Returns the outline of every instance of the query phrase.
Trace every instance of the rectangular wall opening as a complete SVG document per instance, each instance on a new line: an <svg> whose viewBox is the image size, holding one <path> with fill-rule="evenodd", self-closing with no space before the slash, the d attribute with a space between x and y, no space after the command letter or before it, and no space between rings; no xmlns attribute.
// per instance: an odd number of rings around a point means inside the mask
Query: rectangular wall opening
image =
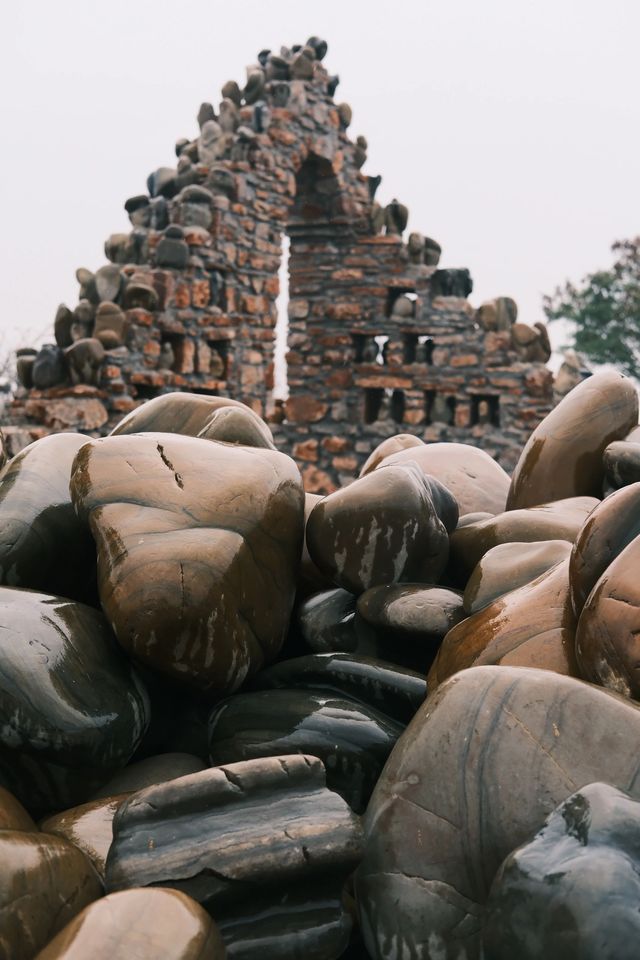
<svg viewBox="0 0 640 960"><path fill-rule="evenodd" d="M400 423L403 421L405 410L405 394L403 390L395 389L392 394L390 405L391 417L396 423Z"/></svg>
<svg viewBox="0 0 640 960"><path fill-rule="evenodd" d="M500 399L499 395L492 394L478 395L471 396L471 425L485 424L489 424L496 427L500 427Z"/></svg>
<svg viewBox="0 0 640 960"><path fill-rule="evenodd" d="M384 388L365 388L364 395L364 423L374 423L379 417L385 393Z"/></svg>
<svg viewBox="0 0 640 960"><path fill-rule="evenodd" d="M455 421L456 399L453 395L446 396L434 390L429 390L424 393L425 399L425 416L427 425L438 423L446 425L453 425Z"/></svg>
<svg viewBox="0 0 640 960"><path fill-rule="evenodd" d="M223 380L227 378L228 361L229 351L229 342L226 338L219 340L210 340L206 342L210 352L208 360L208 369L199 371L215 379Z"/></svg>

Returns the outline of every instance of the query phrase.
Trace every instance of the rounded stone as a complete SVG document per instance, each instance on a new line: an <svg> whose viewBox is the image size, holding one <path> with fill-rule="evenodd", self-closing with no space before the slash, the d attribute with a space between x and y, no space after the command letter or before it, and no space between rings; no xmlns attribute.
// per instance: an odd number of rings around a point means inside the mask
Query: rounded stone
<svg viewBox="0 0 640 960"><path fill-rule="evenodd" d="M12 960L32 960L39 951L85 907L102 896L102 885L89 859L75 846L62 838L42 833L29 833L3 829L0 834L0 956Z"/></svg>
<svg viewBox="0 0 640 960"><path fill-rule="evenodd" d="M609 564L589 595L580 614L576 634L576 654L581 673L586 679L603 685L626 697L640 699L640 583L638 579L638 565L640 561L640 538L636 537Z"/></svg>
<svg viewBox="0 0 640 960"><path fill-rule="evenodd" d="M21 831L37 831L36 825L23 806L10 792L2 787L0 787L0 831L8 830Z"/></svg>
<svg viewBox="0 0 640 960"><path fill-rule="evenodd" d="M355 812L363 811L385 763L404 726L378 710L359 700L325 690L280 688L237 694L215 707L209 720L209 741L211 762L214 766L262 758L298 754L308 754L321 758L326 769L328 787L340 794Z"/></svg>
<svg viewBox="0 0 640 960"><path fill-rule="evenodd" d="M357 609L362 619L374 629L379 639L380 655L392 662L406 664L426 673L430 666L441 642L450 629L464 618L461 593L441 587L433 587L422 584L394 584L374 587L361 595L357 602Z"/></svg>
<svg viewBox="0 0 640 960"><path fill-rule="evenodd" d="M102 614L92 608L60 597L3 587L0 591L0 757L0 782L34 813L70 807L84 800L132 756L148 725L148 698L130 664L114 643L113 636Z"/></svg>
<svg viewBox="0 0 640 960"><path fill-rule="evenodd" d="M446 635L428 675L429 690L433 690L446 679L461 670L474 666L500 664L511 666L536 667L575 677L578 673L574 652L575 620L569 598L568 557L531 582L506 594L478 612L463 620Z"/></svg>
<svg viewBox="0 0 640 960"><path fill-rule="evenodd" d="M168 433L112 436L86 444L78 456L70 487L74 504L80 516L89 521L98 549L98 583L101 602L120 644L139 661L178 681L217 696L231 692L279 651L288 627L303 536L303 493L299 471L291 458L272 450L242 447Z"/></svg>
<svg viewBox="0 0 640 960"><path fill-rule="evenodd" d="M260 417L248 408L227 406L220 407L212 413L205 428L198 434L200 438L237 445L275 450L275 444L269 427Z"/></svg>
<svg viewBox="0 0 640 960"><path fill-rule="evenodd" d="M77 518L69 494L69 481L75 456L88 438L78 434L62 433L42 438L25 448L6 465L0 474L0 582L8 586L29 588L84 601L94 601L96 596L95 569L95 548L88 527Z"/></svg>
<svg viewBox="0 0 640 960"><path fill-rule="evenodd" d="M464 592L463 607L466 614L470 615L477 612L511 591L526 585L569 556L572 549L571 544L565 540L552 539L529 543L523 542L515 542L499 544L486 552L475 567L468 581Z"/></svg>
<svg viewBox="0 0 640 960"><path fill-rule="evenodd" d="M640 442L633 442L626 440L620 440L612 442L604 449L603 460L605 475L609 483L618 488L640 481Z"/></svg>
<svg viewBox="0 0 640 960"><path fill-rule="evenodd" d="M94 794L94 800L107 799L116 794L134 792L152 785L204 770L204 765L199 757L182 752L169 752L162 754L146 757L128 765L118 772Z"/></svg>
<svg viewBox="0 0 640 960"><path fill-rule="evenodd" d="M102 799L91 801L48 817L41 822L41 828L45 833L55 835L67 840L83 851L93 865L99 876L104 879L106 857L112 841L112 824L113 818L120 804L128 797L130 793L122 793Z"/></svg>
<svg viewBox="0 0 640 960"><path fill-rule="evenodd" d="M37 960L110 960L120 957L141 960L224 960L226 952L218 929L213 921L198 903L180 891L160 888L143 888L114 893L88 906L57 935L38 955Z"/></svg>
<svg viewBox="0 0 640 960"><path fill-rule="evenodd" d="M632 381L617 372L599 372L572 389L535 429L526 444L513 473L506 508L511 510L578 496L600 496L604 477L603 452L611 442L623 438L638 422L638 395Z"/></svg>
<svg viewBox="0 0 640 960"><path fill-rule="evenodd" d="M314 508L307 523L306 540L310 555L320 570L332 579L335 584L357 595L375 585L403 581L436 582L446 566L449 546L446 528L436 510L432 497L433 479L426 477L417 466L410 464L381 467L321 500Z"/></svg>
<svg viewBox="0 0 640 960"><path fill-rule="evenodd" d="M549 817L533 839L510 854L501 866L492 884L482 939L484 960L539 960L564 960L569 957L581 960L635 960L640 929L640 803L607 783L592 783L573 793Z"/></svg>
<svg viewBox="0 0 640 960"><path fill-rule="evenodd" d="M360 472L361 477L366 475L376 469L385 458L408 448L424 446L423 442L419 438L409 434L398 434L383 441L377 446L373 450L365 462Z"/></svg>
<svg viewBox="0 0 640 960"><path fill-rule="evenodd" d="M112 435L154 432L173 433L195 437L207 429L213 415L221 408L230 406L244 410L250 410L247 406L238 401L220 397L206 397L195 394L175 392L158 396L135 409L119 422L113 430Z"/></svg>
<svg viewBox="0 0 640 960"><path fill-rule="evenodd" d="M356 875L357 906L366 947L372 960L411 955L427 942L431 953L443 959L478 958L485 903L493 880L503 859L537 830L547 815L574 790L599 779L640 798L636 742L640 732L640 710L608 693L577 680L541 670L483 666L461 672L428 697L397 744L376 787L365 817L365 855Z"/></svg>
<svg viewBox="0 0 640 960"><path fill-rule="evenodd" d="M340 587L330 590L325 590L309 596L298 608L295 615L294 625L309 648L316 653L347 652L365 654L375 654L377 645L371 631L358 615L356 608L356 596Z"/></svg>
<svg viewBox="0 0 640 960"><path fill-rule="evenodd" d="M507 511L491 518L470 523L456 529L451 538L451 552L453 565L468 577L488 551L499 544L514 543L528 543L552 540L564 540L573 543L590 513L600 503L597 499L589 497L576 497L544 504L526 509Z"/></svg>
<svg viewBox="0 0 640 960"><path fill-rule="evenodd" d="M578 534L571 554L570 571L571 596L574 612L579 616L591 591L613 561L640 533L640 482L615 492L600 503L588 516Z"/></svg>
<svg viewBox="0 0 640 960"><path fill-rule="evenodd" d="M254 682L254 687L261 689L293 688L298 689L328 690L340 696L344 695L365 703L402 724L408 723L426 696L426 681L422 675L375 658L345 653L326 653L303 656L279 662L260 672Z"/></svg>
<svg viewBox="0 0 640 960"><path fill-rule="evenodd" d="M497 514L505 510L506 500L510 481L508 475L485 451L467 444L443 442L424 444L392 454L383 461L384 465L395 465L414 461L426 474L434 477L447 487L457 502L461 515L479 511Z"/></svg>

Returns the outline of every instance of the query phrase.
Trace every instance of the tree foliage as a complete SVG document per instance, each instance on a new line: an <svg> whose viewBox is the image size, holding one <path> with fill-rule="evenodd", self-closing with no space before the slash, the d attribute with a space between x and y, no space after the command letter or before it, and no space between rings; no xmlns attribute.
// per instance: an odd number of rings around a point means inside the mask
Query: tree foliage
<svg viewBox="0 0 640 960"><path fill-rule="evenodd" d="M617 242L612 247L615 261L611 269L598 271L584 277L579 285L568 282L543 300L544 311L550 321L562 319L571 321L575 326L573 347L582 354L597 363L612 363L630 376L640 377L640 236L634 238Z"/></svg>

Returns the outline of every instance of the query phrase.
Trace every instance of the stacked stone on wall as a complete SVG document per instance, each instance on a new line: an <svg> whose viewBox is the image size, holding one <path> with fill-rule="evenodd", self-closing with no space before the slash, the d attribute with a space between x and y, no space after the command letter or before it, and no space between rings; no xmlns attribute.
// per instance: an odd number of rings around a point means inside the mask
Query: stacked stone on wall
<svg viewBox="0 0 640 960"><path fill-rule="evenodd" d="M383 210L374 199L381 178L362 174L367 148L365 137L350 138L351 108L333 101L338 79L323 68L326 43L312 37L304 47L261 52L242 89L232 80L224 85L219 108L204 102L198 112L199 136L176 143L177 167L159 169L148 176L148 192L125 201L132 231L110 236L104 247L109 262L95 272L79 269L79 302L74 309L60 306L55 321L55 343L19 358L21 388L12 408L14 447L46 432L73 429L101 436L138 404L161 393L179 390L238 398L272 421L277 443L299 461L308 489L324 493L353 478L375 443L394 432L412 433L426 440L460 439L482 445L508 469L526 437L552 405L552 376L543 364L550 354L546 330L517 323L515 303L503 297L474 311L467 300L472 284L467 270L439 269L440 245L414 232L403 242L409 211L395 199ZM288 398L284 407L273 395L275 329L283 235L290 236Z"/></svg>

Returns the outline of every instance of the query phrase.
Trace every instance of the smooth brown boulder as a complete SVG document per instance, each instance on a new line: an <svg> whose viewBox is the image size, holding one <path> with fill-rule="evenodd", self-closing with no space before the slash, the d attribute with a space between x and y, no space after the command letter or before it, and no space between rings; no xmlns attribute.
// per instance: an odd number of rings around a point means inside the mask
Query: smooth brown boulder
<svg viewBox="0 0 640 960"><path fill-rule="evenodd" d="M307 522L306 541L311 558L321 571L337 585L357 595L375 585L399 581L436 582L444 569L448 556L449 544L446 528L438 513L432 497L434 480L426 477L415 464L382 467L322 499L314 508Z"/></svg>
<svg viewBox="0 0 640 960"><path fill-rule="evenodd" d="M502 667L483 667L462 671L429 696L397 744L376 787L365 817L365 856L355 878L358 907L365 944L372 960L393 960L422 954L444 960L477 960L484 907L493 878L506 855L532 836L559 802L584 785L599 779L640 798L639 764L636 745L640 734L640 710L619 698L577 680L545 671Z"/></svg>
<svg viewBox="0 0 640 960"><path fill-rule="evenodd" d="M425 474L434 477L447 487L458 503L460 515L481 511L496 514L505 510L510 476L484 451L468 444L443 442L424 444L406 449L386 457L383 462L384 466L404 464L412 461L418 464Z"/></svg>
<svg viewBox="0 0 640 960"><path fill-rule="evenodd" d="M468 577L487 552L497 545L507 543L528 543L552 540L565 540L573 544L589 513L600 503L597 499L588 497L576 497L525 509L504 512L494 517L457 528L451 538L451 553L452 563L462 576Z"/></svg>
<svg viewBox="0 0 640 960"><path fill-rule="evenodd" d="M60 433L37 440L26 447L6 465L0 474L0 584L45 591L79 600L95 600L95 548L88 527L77 518L69 494L69 481L74 458L88 438L78 434Z"/></svg>
<svg viewBox="0 0 640 960"><path fill-rule="evenodd" d="M577 496L600 497L604 478L603 453L608 444L625 436L638 422L638 395L632 381L620 374L610 371L595 374L575 387L545 418L532 433L523 450L512 476L506 509L512 510Z"/></svg>
<svg viewBox="0 0 640 960"><path fill-rule="evenodd" d="M70 486L72 498L80 516L89 520L98 549L98 579L101 602L120 644L139 661L184 683L216 695L232 692L251 674L277 654L288 628L302 543L304 499L299 471L291 459L276 451L236 446L171 434L147 433L135 436L114 436L85 444L77 459Z"/></svg>
<svg viewBox="0 0 640 960"><path fill-rule="evenodd" d="M574 612L579 616L590 593L607 568L626 546L640 534L640 483L635 483L616 491L599 504L588 516L575 541L571 554L570 571L571 595Z"/></svg>
<svg viewBox="0 0 640 960"><path fill-rule="evenodd" d="M214 411L208 419L207 424L198 434L200 438L235 444L276 450L270 429L264 421L248 408L243 409L238 407L224 406Z"/></svg>
<svg viewBox="0 0 640 960"><path fill-rule="evenodd" d="M365 462L360 472L361 477L366 475L376 468L387 457L406 449L415 447L424 446L423 442L416 436L409 434L399 434L386 439L376 446Z"/></svg>
<svg viewBox="0 0 640 960"><path fill-rule="evenodd" d="M0 830L31 831L36 831L37 827L32 819L20 802L9 791L0 786Z"/></svg>
<svg viewBox="0 0 640 960"><path fill-rule="evenodd" d="M323 499L322 495L305 492L305 505L304 510L305 534L300 565L300 572L298 588L302 595L306 596L321 590L325 590L333 586L331 579L320 571L309 555L306 539L306 525L313 509L319 501Z"/></svg>
<svg viewBox="0 0 640 960"><path fill-rule="evenodd" d="M581 673L586 679L609 688L626 697L640 700L640 581L638 575L640 560L640 537L636 537L608 566L588 597L579 618L576 634L576 654Z"/></svg>
<svg viewBox="0 0 640 960"><path fill-rule="evenodd" d="M608 445L604 451L603 458L603 465L606 478L614 487L619 488L640 481L640 441L617 440Z"/></svg>
<svg viewBox="0 0 640 960"><path fill-rule="evenodd" d="M380 656L392 662L410 666L426 674L442 640L452 627L466 617L462 607L462 595L454 590L421 584L392 584L374 587L359 596L357 603L357 611L361 618L375 630L380 650Z"/></svg>
<svg viewBox="0 0 640 960"><path fill-rule="evenodd" d="M568 557L531 582L507 594L455 626L445 637L428 676L428 690L432 691L451 675L472 666L493 665L536 667L576 677L577 669L574 653L575 620L570 602L568 569L569 563Z"/></svg>
<svg viewBox="0 0 640 960"><path fill-rule="evenodd" d="M30 960L71 920L86 906L102 896L102 885L89 859L76 847L68 841L52 835L5 830L0 832L0 956L5 960Z"/></svg>
<svg viewBox="0 0 640 960"><path fill-rule="evenodd" d="M148 888L123 891L111 894L87 907L58 934L38 955L36 960L125 960L224 960L226 952L216 925L200 905L187 895L176 890L160 888Z"/></svg>
<svg viewBox="0 0 640 960"><path fill-rule="evenodd" d="M104 879L105 864L108 851L112 841L112 820L119 806L130 794L123 793L102 799L92 801L48 817L41 822L40 827L45 833L58 836L69 841L85 853L102 879Z"/></svg>
<svg viewBox="0 0 640 960"><path fill-rule="evenodd" d="M211 419L219 409L229 406L249 410L242 402L220 397L206 397L201 395L186 393L170 393L158 396L136 408L121 420L112 431L112 435L156 432L181 434L187 436L196 437L209 426Z"/></svg>
<svg viewBox="0 0 640 960"><path fill-rule="evenodd" d="M529 583L569 556L573 547L568 541L554 539L527 543L520 542L499 544L486 552L474 569L468 581L464 592L463 605L466 616L475 613L506 594Z"/></svg>

